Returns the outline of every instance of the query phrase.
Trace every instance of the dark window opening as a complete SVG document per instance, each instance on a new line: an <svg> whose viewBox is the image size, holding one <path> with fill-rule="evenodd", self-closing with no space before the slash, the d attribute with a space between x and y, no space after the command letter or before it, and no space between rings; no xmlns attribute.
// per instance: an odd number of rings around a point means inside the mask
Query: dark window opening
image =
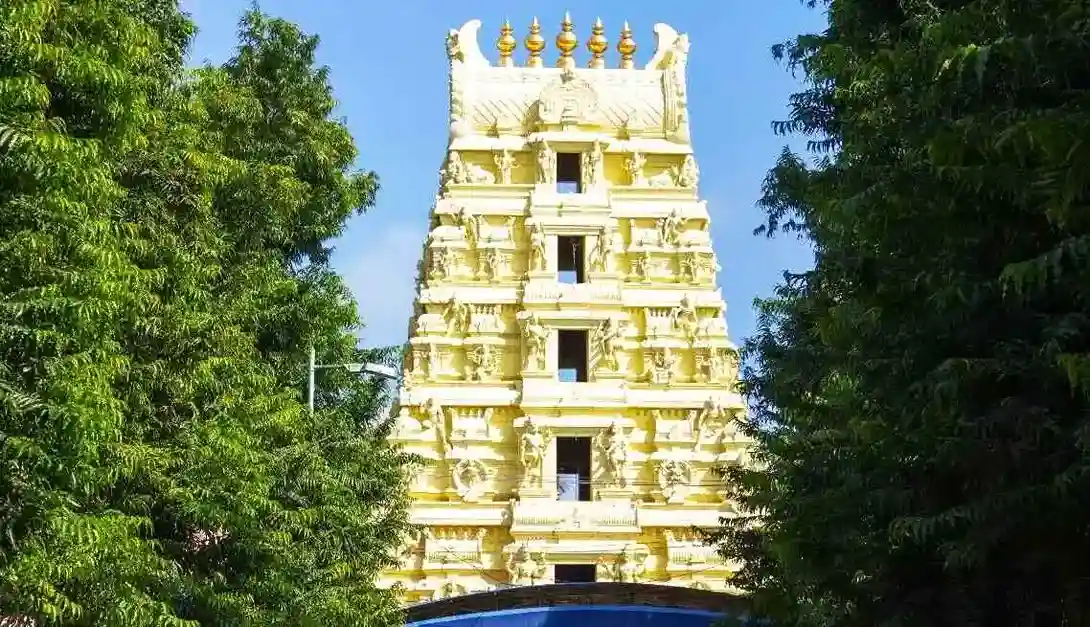
<svg viewBox="0 0 1090 627"><path fill-rule="evenodd" d="M559 330L558 335L558 375L561 382L588 382L588 332L584 330Z"/></svg>
<svg viewBox="0 0 1090 627"><path fill-rule="evenodd" d="M581 236L557 236L558 282L580 284L585 282L585 256L584 252L585 238Z"/></svg>
<svg viewBox="0 0 1090 627"><path fill-rule="evenodd" d="M558 564L554 566L554 579L556 583L591 583L596 581L596 566L593 564Z"/></svg>
<svg viewBox="0 0 1090 627"><path fill-rule="evenodd" d="M565 194L578 193L582 193L581 158L581 153L557 153L556 158L556 170L557 192Z"/></svg>
<svg viewBox="0 0 1090 627"><path fill-rule="evenodd" d="M558 487L558 500L565 501L591 501L591 467L592 443L590 437L557 437L556 464Z"/></svg>

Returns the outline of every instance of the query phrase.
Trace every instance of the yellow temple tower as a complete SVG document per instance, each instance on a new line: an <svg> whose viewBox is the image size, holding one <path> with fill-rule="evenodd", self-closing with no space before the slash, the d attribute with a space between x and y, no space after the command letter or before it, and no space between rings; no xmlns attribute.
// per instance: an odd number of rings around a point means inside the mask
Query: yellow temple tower
<svg viewBox="0 0 1090 627"><path fill-rule="evenodd" d="M536 18L524 43L529 57L517 65L512 57L517 44L509 24L502 27L495 65L480 52L477 19L449 33L450 138L422 259L394 440L425 460L414 476L411 516L422 532L400 553L400 567L383 575L380 585L399 588L407 604L517 585L591 581L646 582L728 591L732 567L701 543L698 529L716 527L720 517L731 515L716 466L743 461L748 445L736 428L745 408L737 389L737 352L728 339L706 204L697 194L699 172L690 141L685 73L689 39L663 23L655 25L656 48L645 68L634 67L635 41L626 23L616 45L620 61L606 68L607 41L600 20L592 27L587 67L578 67L573 56L579 41L567 15L555 40L559 54L554 68L541 59L545 41Z"/></svg>

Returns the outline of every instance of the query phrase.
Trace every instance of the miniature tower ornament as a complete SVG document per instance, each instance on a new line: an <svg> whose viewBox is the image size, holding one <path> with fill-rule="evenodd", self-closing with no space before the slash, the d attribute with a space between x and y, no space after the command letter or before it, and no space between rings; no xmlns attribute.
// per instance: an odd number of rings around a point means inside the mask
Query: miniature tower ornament
<svg viewBox="0 0 1090 627"><path fill-rule="evenodd" d="M706 203L699 198L699 170L689 134L686 76L688 37L665 24L654 24L655 51L646 65L635 66L636 43L626 22L617 45L621 70L605 68L609 46L601 19L595 19L585 46L588 60L575 59L580 47L570 15L565 14L556 42L559 70L542 63L546 42L536 17L524 42L529 57L522 68L513 61L517 43L509 23L502 21L495 44L499 61L485 57L479 43L480 19L448 32L450 131L439 190L429 217L412 316L395 429L389 439L422 461L409 479L410 521L424 530L410 558L391 565L380 577L378 585L400 589L402 602L413 603L510 586L566 582L564 564L595 565L602 580L658 582L724 591L735 568L701 542L701 532L736 513L724 499L716 468L749 462L744 403L738 391L736 349L728 338Z"/></svg>
<svg viewBox="0 0 1090 627"><path fill-rule="evenodd" d="M543 64L541 56L545 46L545 40L541 33L541 28L537 18L535 15L530 26L529 33L524 41L524 45L529 54L529 58L527 62L527 67L534 68L540 68Z"/></svg>
<svg viewBox="0 0 1090 627"><path fill-rule="evenodd" d="M634 66L633 56L637 49L636 44L632 36L632 32L627 21L625 21L620 36L617 46L617 49L621 56L620 69L632 69Z"/></svg>
<svg viewBox="0 0 1090 627"><path fill-rule="evenodd" d="M574 60L572 55L578 44L577 37L574 32L574 27L569 14L566 11L564 19L561 25L561 31L556 38L556 45L560 53L557 63L557 68L568 69L574 68Z"/></svg>
<svg viewBox="0 0 1090 627"><path fill-rule="evenodd" d="M587 66L594 69L601 69L605 67L604 55L608 48L608 42L604 34L604 27L600 18L597 18L592 28L592 35L587 42L587 47L593 57Z"/></svg>
<svg viewBox="0 0 1090 627"><path fill-rule="evenodd" d="M499 65L503 67L512 67L514 64L512 58L512 54L517 45L517 43L513 35L513 30L509 22L506 20L501 28L501 36L497 41L496 46L500 54Z"/></svg>

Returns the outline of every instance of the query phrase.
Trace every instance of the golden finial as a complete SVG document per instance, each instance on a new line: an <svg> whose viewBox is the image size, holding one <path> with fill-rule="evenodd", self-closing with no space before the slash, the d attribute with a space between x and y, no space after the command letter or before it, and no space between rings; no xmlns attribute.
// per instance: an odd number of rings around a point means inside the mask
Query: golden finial
<svg viewBox="0 0 1090 627"><path fill-rule="evenodd" d="M557 62L557 67L564 68L571 68L574 64L574 60L571 55L578 45L577 37L573 31L573 25L569 13L565 11L565 16L561 26L561 31L556 38L556 45L560 52L560 56Z"/></svg>
<svg viewBox="0 0 1090 627"><path fill-rule="evenodd" d="M505 20L501 28L501 34L496 43L496 46L500 54L499 65L503 67L513 67L512 54L517 45L517 40L512 36L513 30L508 20Z"/></svg>
<svg viewBox="0 0 1090 627"><path fill-rule="evenodd" d="M529 34L525 39L524 44L530 55L526 65L529 67L542 67L542 62L541 55L545 46L545 41L541 34L541 29L537 17L534 17L531 25Z"/></svg>
<svg viewBox="0 0 1090 627"><path fill-rule="evenodd" d="M624 22L620 38L617 45L617 49L621 56L620 69L631 69L634 67L633 56L637 48L627 21Z"/></svg>
<svg viewBox="0 0 1090 627"><path fill-rule="evenodd" d="M608 42L604 34L604 27L599 16L592 27L592 35L587 42L587 47L593 56L589 63L588 67L597 69L604 68L605 64L603 56L608 49Z"/></svg>

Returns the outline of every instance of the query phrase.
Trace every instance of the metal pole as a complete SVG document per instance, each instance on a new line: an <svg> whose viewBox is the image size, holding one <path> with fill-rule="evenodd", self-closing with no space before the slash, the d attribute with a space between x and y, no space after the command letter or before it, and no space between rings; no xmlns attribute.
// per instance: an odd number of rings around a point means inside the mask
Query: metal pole
<svg viewBox="0 0 1090 627"><path fill-rule="evenodd" d="M309 352L308 394L308 408L311 415L314 411L315 379L316 363L315 349L313 344L311 344Z"/></svg>

